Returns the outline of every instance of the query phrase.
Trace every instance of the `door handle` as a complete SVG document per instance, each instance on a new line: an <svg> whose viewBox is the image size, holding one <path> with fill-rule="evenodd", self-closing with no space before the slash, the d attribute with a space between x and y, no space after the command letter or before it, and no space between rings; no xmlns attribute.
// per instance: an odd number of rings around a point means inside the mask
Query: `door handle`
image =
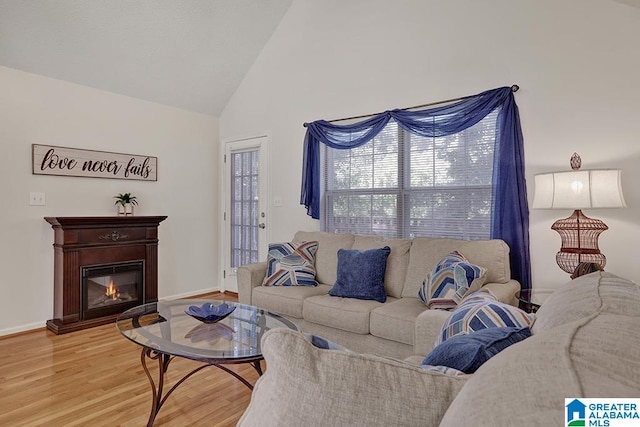
<svg viewBox="0 0 640 427"><path fill-rule="evenodd" d="M265 229L266 227L265 223L259 223L258 226L261 229Z"/></svg>

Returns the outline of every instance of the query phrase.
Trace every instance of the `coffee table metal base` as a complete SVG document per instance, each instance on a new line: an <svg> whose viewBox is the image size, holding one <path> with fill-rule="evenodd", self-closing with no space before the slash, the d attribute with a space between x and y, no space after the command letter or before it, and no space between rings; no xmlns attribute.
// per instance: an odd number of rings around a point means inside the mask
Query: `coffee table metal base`
<svg viewBox="0 0 640 427"><path fill-rule="evenodd" d="M158 413L168 397L172 394L174 390L190 377L196 373L210 366L216 367L224 371L233 376L241 382L251 390L253 390L253 385L240 375L226 367L221 363L206 363L194 369L186 374L163 395L165 375L170 363L175 356L159 352L151 348L143 347L141 355L141 362L150 384L152 391L152 407L148 422L146 427L152 427ZM260 363L261 358L254 360L248 360L236 362L225 362L225 364L234 364L247 363L251 364L258 374L261 376L263 372ZM147 359L158 361L158 383L155 382L147 366Z"/></svg>
<svg viewBox="0 0 640 427"><path fill-rule="evenodd" d="M229 369L228 364L251 364L258 374L263 375L260 363L263 359L260 343L264 333L275 328L286 328L298 330L295 324L277 313L273 313L258 307L232 302L234 308L232 314L213 324L198 321L188 314L191 307L218 306L222 301L198 299L179 299L177 300L163 300L131 308L122 313L116 320L116 327L123 336L142 347L141 362L152 389L152 405L147 426L152 426L161 408L174 390L193 375L208 366L214 366L233 376L251 390L254 386L234 370ZM165 383L166 373L172 360L176 357L198 362L197 367L182 377L170 388ZM157 361L158 374L155 380L148 368Z"/></svg>

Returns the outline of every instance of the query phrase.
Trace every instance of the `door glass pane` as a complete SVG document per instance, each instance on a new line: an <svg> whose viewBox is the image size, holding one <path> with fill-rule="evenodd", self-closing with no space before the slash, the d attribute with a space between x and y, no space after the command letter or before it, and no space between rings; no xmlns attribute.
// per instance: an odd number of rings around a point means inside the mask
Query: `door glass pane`
<svg viewBox="0 0 640 427"><path fill-rule="evenodd" d="M229 217L231 230L231 267L234 268L245 264L258 262L258 225L259 221L258 214L258 169L259 154L258 150L248 151L231 153L231 195L232 199L230 204L231 210Z"/></svg>

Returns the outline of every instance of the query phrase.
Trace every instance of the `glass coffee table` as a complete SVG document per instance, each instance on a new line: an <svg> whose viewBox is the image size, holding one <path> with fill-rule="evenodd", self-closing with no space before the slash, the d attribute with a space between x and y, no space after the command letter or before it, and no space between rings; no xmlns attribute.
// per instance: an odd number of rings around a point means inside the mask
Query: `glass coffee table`
<svg viewBox="0 0 640 427"><path fill-rule="evenodd" d="M132 308L122 313L116 320L116 326L122 335L142 347L141 362L152 389L152 407L147 426L152 426L160 408L177 387L194 374L207 367L214 366L230 374L246 385L251 390L254 386L244 378L224 365L229 364L250 363L260 376L262 372L260 362L263 358L260 345L261 338L266 331L275 328L286 328L298 330L296 325L280 315L257 307L231 302L226 303L237 307L229 316L216 323L204 323L184 313L191 305L201 306L205 303L220 304L224 302L200 299L181 299L183 300L161 301ZM188 373L176 383L163 395L165 375L170 363L176 357L191 359L202 364ZM159 369L158 382L155 382L147 366L147 360L157 361Z"/></svg>

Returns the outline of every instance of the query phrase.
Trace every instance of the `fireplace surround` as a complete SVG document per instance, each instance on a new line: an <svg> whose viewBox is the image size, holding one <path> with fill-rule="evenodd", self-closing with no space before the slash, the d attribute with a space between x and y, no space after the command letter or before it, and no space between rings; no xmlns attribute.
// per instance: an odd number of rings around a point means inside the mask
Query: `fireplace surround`
<svg viewBox="0 0 640 427"><path fill-rule="evenodd" d="M167 216L114 216L110 217L44 217L54 230L54 318L47 321L47 328L57 334L65 333L113 322L120 313L134 306L157 301L157 262L158 226Z"/></svg>

